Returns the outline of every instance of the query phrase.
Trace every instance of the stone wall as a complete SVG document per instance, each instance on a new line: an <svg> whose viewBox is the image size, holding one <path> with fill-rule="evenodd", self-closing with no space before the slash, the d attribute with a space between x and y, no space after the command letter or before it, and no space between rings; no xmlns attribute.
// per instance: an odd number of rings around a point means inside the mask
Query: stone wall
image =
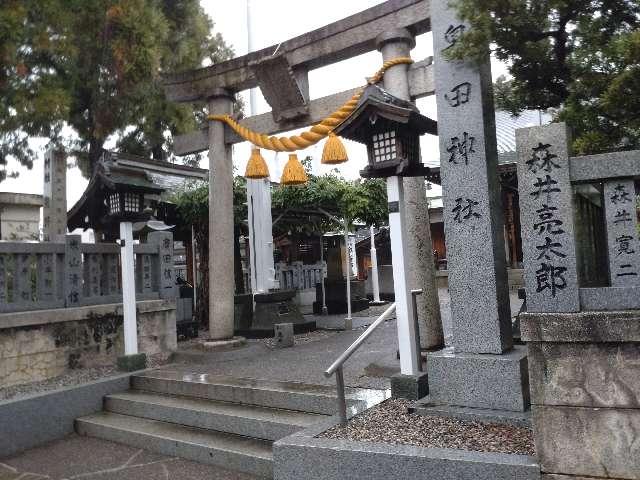
<svg viewBox="0 0 640 480"><path fill-rule="evenodd" d="M109 304L96 306L0 314L0 387L48 379L64 373L69 369L110 365L114 365L116 358L124 353L122 304ZM166 300L138 301L138 335L139 351L149 354L167 353L176 349L175 302Z"/></svg>
<svg viewBox="0 0 640 480"><path fill-rule="evenodd" d="M531 396L536 449L544 480L581 480L585 477L616 479L640 479L640 312L640 311L618 312L586 312L566 314L542 314L528 313L521 315L522 339L528 343Z"/></svg>

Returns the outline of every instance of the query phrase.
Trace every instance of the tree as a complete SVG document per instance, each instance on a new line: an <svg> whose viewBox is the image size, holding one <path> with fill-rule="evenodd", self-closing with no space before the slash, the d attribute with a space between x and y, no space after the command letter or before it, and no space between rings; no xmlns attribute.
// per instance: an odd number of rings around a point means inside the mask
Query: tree
<svg viewBox="0 0 640 480"><path fill-rule="evenodd" d="M579 155L623 148L638 148L640 143L640 4L635 0L560 0L540 1L518 0L455 0L459 15L472 26L448 52L449 58L466 58L477 59L486 54L487 45L492 45L493 52L497 58L508 63L512 80L500 79L495 86L497 106L515 114L525 109L555 109L554 120L567 122L575 131L574 149Z"/></svg>
<svg viewBox="0 0 640 480"><path fill-rule="evenodd" d="M55 36L49 36L43 28L42 17L57 18L58 12L50 0L37 1L33 0L8 0L0 3L0 99L0 182L8 175L15 176L15 172L7 172L6 167L9 158L13 158L28 168L32 168L35 152L29 148L28 139L30 135L48 136L59 133L62 127L60 119L67 114L68 99L62 80L50 66L50 58L70 49L65 39Z"/></svg>
<svg viewBox="0 0 640 480"><path fill-rule="evenodd" d="M163 160L167 158L171 145L171 135L195 128L203 113L201 106L180 105L167 102L161 87L161 75L165 72L201 67L204 61L216 62L233 55L219 35L211 35L212 22L196 0L20 0L7 0L0 5L0 94L3 100L0 110L0 165L5 165L11 156L29 168L36 156L28 147L28 136L48 136L54 143L65 143L72 151L87 175L100 156L106 140L112 135L120 136L119 146L122 150ZM74 136L62 129L69 126Z"/></svg>

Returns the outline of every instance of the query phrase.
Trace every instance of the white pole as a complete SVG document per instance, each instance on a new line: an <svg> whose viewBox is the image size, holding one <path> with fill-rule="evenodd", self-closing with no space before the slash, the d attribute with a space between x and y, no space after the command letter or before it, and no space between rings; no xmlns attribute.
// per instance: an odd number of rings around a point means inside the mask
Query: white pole
<svg viewBox="0 0 640 480"><path fill-rule="evenodd" d="M247 185L248 217L249 229L252 293L263 293L274 287L275 269L273 259L273 247L270 178L264 179L247 179ZM255 30L255 17L252 13L252 0L246 0L247 40L247 49L248 53L255 50L254 34ZM249 107L250 115L257 115L257 88L251 88L249 94Z"/></svg>
<svg viewBox="0 0 640 480"><path fill-rule="evenodd" d="M417 362L416 335L414 320L410 317L412 301L407 276L408 269L406 251L407 253L406 240L404 192L402 178L395 176L387 178L387 189L388 203L399 206L394 211L390 211L389 218L392 258L396 311L398 342L400 354L400 363L401 373L405 375L416 375L420 373L420 367Z"/></svg>
<svg viewBox="0 0 640 480"><path fill-rule="evenodd" d="M247 53L254 51L255 47L254 42L253 31L255 26L254 19L251 14L251 8L252 0L246 0L246 10L247 32ZM249 99L250 115L256 115L256 109L257 95L256 88L251 88L249 91Z"/></svg>
<svg viewBox="0 0 640 480"><path fill-rule="evenodd" d="M134 262L133 245L132 222L120 222L121 252L122 287L123 299L124 337L125 355L133 355L138 353L137 331L136 310L136 297L134 271L135 267Z"/></svg>
<svg viewBox="0 0 640 480"><path fill-rule="evenodd" d="M321 233L320 238L320 260L322 268L321 280L322 300L322 315L328 315L328 310L326 304L326 296L325 285L326 269L324 261L323 252L323 236Z"/></svg>
<svg viewBox="0 0 640 480"><path fill-rule="evenodd" d="M371 241L370 256L371 254L372 280L373 298L374 302L379 303L381 302L380 298L379 283L378 271L377 256L377 252L375 246L375 236L374 229L373 225L370 227Z"/></svg>
<svg viewBox="0 0 640 480"><path fill-rule="evenodd" d="M351 278L350 271L351 264L350 259L349 246L348 223L346 217L344 219L344 231L345 253L345 266L346 288L347 312L347 317L345 323L345 330L351 330L352 324L351 294L351 287L350 282Z"/></svg>
<svg viewBox="0 0 640 480"><path fill-rule="evenodd" d="M195 313L197 305L197 253L196 247L197 245L195 238L195 232L192 224L191 231L192 258L192 263L193 293L194 291L193 298L193 309Z"/></svg>

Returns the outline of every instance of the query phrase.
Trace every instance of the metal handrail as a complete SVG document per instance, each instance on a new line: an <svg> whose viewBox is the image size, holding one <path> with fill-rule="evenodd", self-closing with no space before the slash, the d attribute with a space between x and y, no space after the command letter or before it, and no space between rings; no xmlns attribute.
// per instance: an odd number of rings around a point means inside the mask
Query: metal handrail
<svg viewBox="0 0 640 480"><path fill-rule="evenodd" d="M373 332L374 330L387 320L396 309L396 305L394 302L342 353L324 373L325 377L329 377L335 373L336 379L339 411L341 423L345 424L347 420L345 392L343 372L343 366L346 361L364 342Z"/></svg>

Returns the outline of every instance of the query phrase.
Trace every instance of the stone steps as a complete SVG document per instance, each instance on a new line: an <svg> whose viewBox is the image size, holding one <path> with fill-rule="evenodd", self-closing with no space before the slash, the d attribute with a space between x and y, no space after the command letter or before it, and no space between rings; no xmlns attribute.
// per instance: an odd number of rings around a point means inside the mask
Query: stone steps
<svg viewBox="0 0 640 480"><path fill-rule="evenodd" d="M213 464L267 478L272 477L272 442L226 433L108 412L102 412L76 419L77 434L96 437L137 447L167 455L179 457L207 464Z"/></svg>
<svg viewBox="0 0 640 480"><path fill-rule="evenodd" d="M105 410L110 412L223 432L261 439L274 441L294 433L299 430L310 426L327 416L323 415L224 402L189 397L175 396L133 390L105 397Z"/></svg>
<svg viewBox="0 0 640 480"><path fill-rule="evenodd" d="M132 377L132 388L143 391L214 400L327 415L334 415L337 410L335 387L326 385L312 385L294 382L281 382L216 375L177 372L169 370L158 370ZM385 392L380 390L360 389L346 389L347 404L352 414L359 412L385 399Z"/></svg>
<svg viewBox="0 0 640 480"><path fill-rule="evenodd" d="M262 477L272 477L272 443L325 419L337 411L335 387L288 382L279 382L194 373L186 373L169 370L155 370L131 377L131 390L106 396L104 400L104 412L76 419L76 430L79 434L93 436L195 461L216 465ZM350 413L354 414L385 399L387 394L383 391L362 389L349 389L346 395Z"/></svg>

